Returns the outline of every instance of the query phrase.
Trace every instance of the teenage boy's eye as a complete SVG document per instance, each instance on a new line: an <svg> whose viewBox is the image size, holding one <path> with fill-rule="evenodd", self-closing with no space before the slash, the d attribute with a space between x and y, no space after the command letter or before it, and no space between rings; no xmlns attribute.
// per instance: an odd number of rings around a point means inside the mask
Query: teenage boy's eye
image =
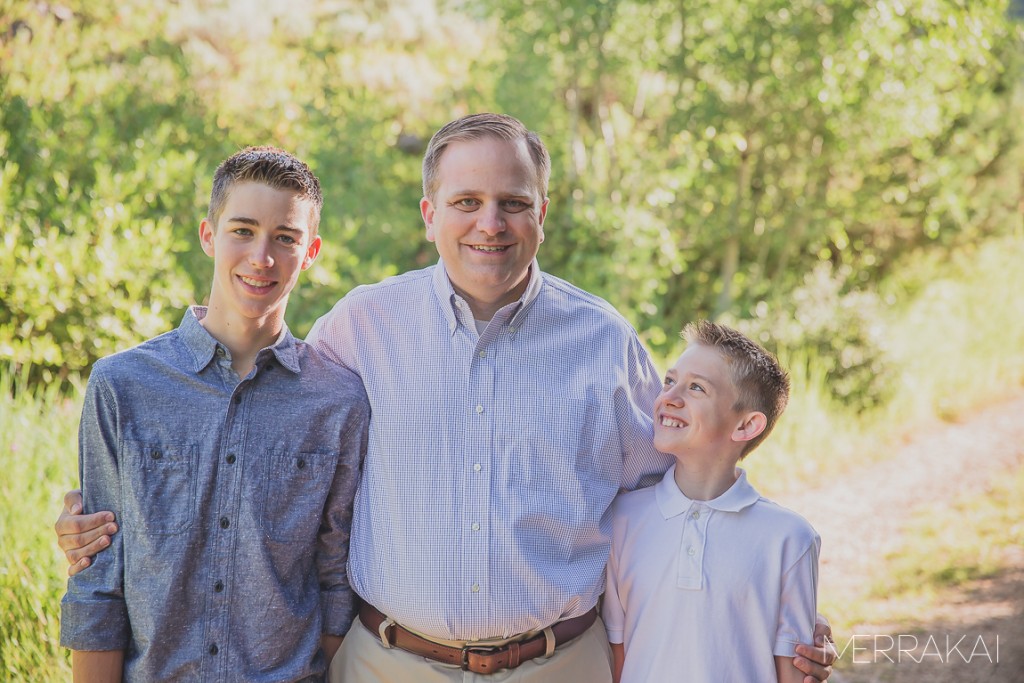
<svg viewBox="0 0 1024 683"><path fill-rule="evenodd" d="M292 237L288 235L280 235L279 240L288 245L297 244L297 240Z"/></svg>

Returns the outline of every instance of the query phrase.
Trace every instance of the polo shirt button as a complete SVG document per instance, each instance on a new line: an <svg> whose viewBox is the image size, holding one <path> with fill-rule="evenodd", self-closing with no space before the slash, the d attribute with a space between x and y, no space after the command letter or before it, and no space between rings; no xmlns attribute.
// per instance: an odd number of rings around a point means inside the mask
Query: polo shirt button
<svg viewBox="0 0 1024 683"><path fill-rule="evenodd" d="M212 655L217 655L219 651L218 647L215 643L210 645L209 652Z"/></svg>
<svg viewBox="0 0 1024 683"><path fill-rule="evenodd" d="M693 556L696 554L696 550L691 546L688 550L688 555Z"/></svg>
<svg viewBox="0 0 1024 683"><path fill-rule="evenodd" d="M695 520L699 519L700 515L700 512L698 511L694 511L692 514L692 518Z"/></svg>
<svg viewBox="0 0 1024 683"><path fill-rule="evenodd" d="M222 529L227 529L230 525L230 523L227 517L222 517L219 522Z"/></svg>

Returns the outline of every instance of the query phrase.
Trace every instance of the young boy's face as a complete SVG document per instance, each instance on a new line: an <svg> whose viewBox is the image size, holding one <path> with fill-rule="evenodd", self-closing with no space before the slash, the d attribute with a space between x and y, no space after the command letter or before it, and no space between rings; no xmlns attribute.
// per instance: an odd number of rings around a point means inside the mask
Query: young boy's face
<svg viewBox="0 0 1024 683"><path fill-rule="evenodd" d="M311 237L312 202L288 190L279 190L258 182L244 182L230 188L226 202L215 226L207 220L201 221L200 237L205 253L214 258L214 280L210 300L211 313L215 311L256 319L263 319L269 316L283 316L289 294L295 285L300 272L311 265L319 252L321 241L319 237Z"/></svg>
<svg viewBox="0 0 1024 683"><path fill-rule="evenodd" d="M732 380L726 360L716 349L698 344L691 344L667 372L662 391L656 399L654 409L654 445L660 451L674 456L707 454L712 455L731 454L736 448L733 437L744 416L733 408L738 397L738 392Z"/></svg>

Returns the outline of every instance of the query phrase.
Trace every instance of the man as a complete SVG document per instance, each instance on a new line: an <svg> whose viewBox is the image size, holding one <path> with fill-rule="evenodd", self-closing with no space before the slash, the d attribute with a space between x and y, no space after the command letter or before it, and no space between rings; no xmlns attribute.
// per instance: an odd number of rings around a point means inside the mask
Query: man
<svg viewBox="0 0 1024 683"><path fill-rule="evenodd" d="M595 613L610 545L606 513L617 491L654 481L671 462L652 448L649 410L662 384L633 328L608 303L540 270L535 258L544 235L550 161L544 145L515 118L480 113L451 122L434 135L425 154L421 210L428 239L435 243L442 260L434 266L353 290L312 328L308 341L323 354L362 376L371 404L370 441L355 505L349 580L366 603L331 667L332 681L459 681L499 671L500 680L610 681L610 659L605 632ZM62 516L57 529L70 561L81 562L103 542L102 529L79 533L111 518ZM830 650L805 648L823 667L798 658L797 665L823 680L834 657Z"/></svg>

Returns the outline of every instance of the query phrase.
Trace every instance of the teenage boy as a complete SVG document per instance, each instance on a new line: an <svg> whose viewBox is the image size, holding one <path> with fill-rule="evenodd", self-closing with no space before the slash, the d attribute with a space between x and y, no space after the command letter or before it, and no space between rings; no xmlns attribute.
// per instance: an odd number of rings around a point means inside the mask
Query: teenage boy
<svg viewBox="0 0 1024 683"><path fill-rule="evenodd" d="M215 261L209 307L192 306L177 329L97 362L89 379L80 431L79 465L86 511L113 511L121 526L109 549L69 580L62 606L61 642L72 650L74 681L296 681L319 680L355 613L346 570L353 499L366 444L369 407L361 382L350 372L322 359L311 347L293 337L284 322L286 304L300 272L311 266L322 245L317 232L323 200L318 179L301 160L270 146L243 149L222 163L215 173L208 216L198 227L203 250Z"/></svg>
<svg viewBox="0 0 1024 683"><path fill-rule="evenodd" d="M690 680L801 682L804 675L792 664L796 645L811 640L816 614L817 562L820 538L802 517L759 496L736 464L766 438L788 402L789 378L767 351L732 329L703 320L683 329L688 347L667 374L654 406L654 446L677 460L658 485L619 496L612 508L612 547L603 612L613 653L614 683Z"/></svg>

